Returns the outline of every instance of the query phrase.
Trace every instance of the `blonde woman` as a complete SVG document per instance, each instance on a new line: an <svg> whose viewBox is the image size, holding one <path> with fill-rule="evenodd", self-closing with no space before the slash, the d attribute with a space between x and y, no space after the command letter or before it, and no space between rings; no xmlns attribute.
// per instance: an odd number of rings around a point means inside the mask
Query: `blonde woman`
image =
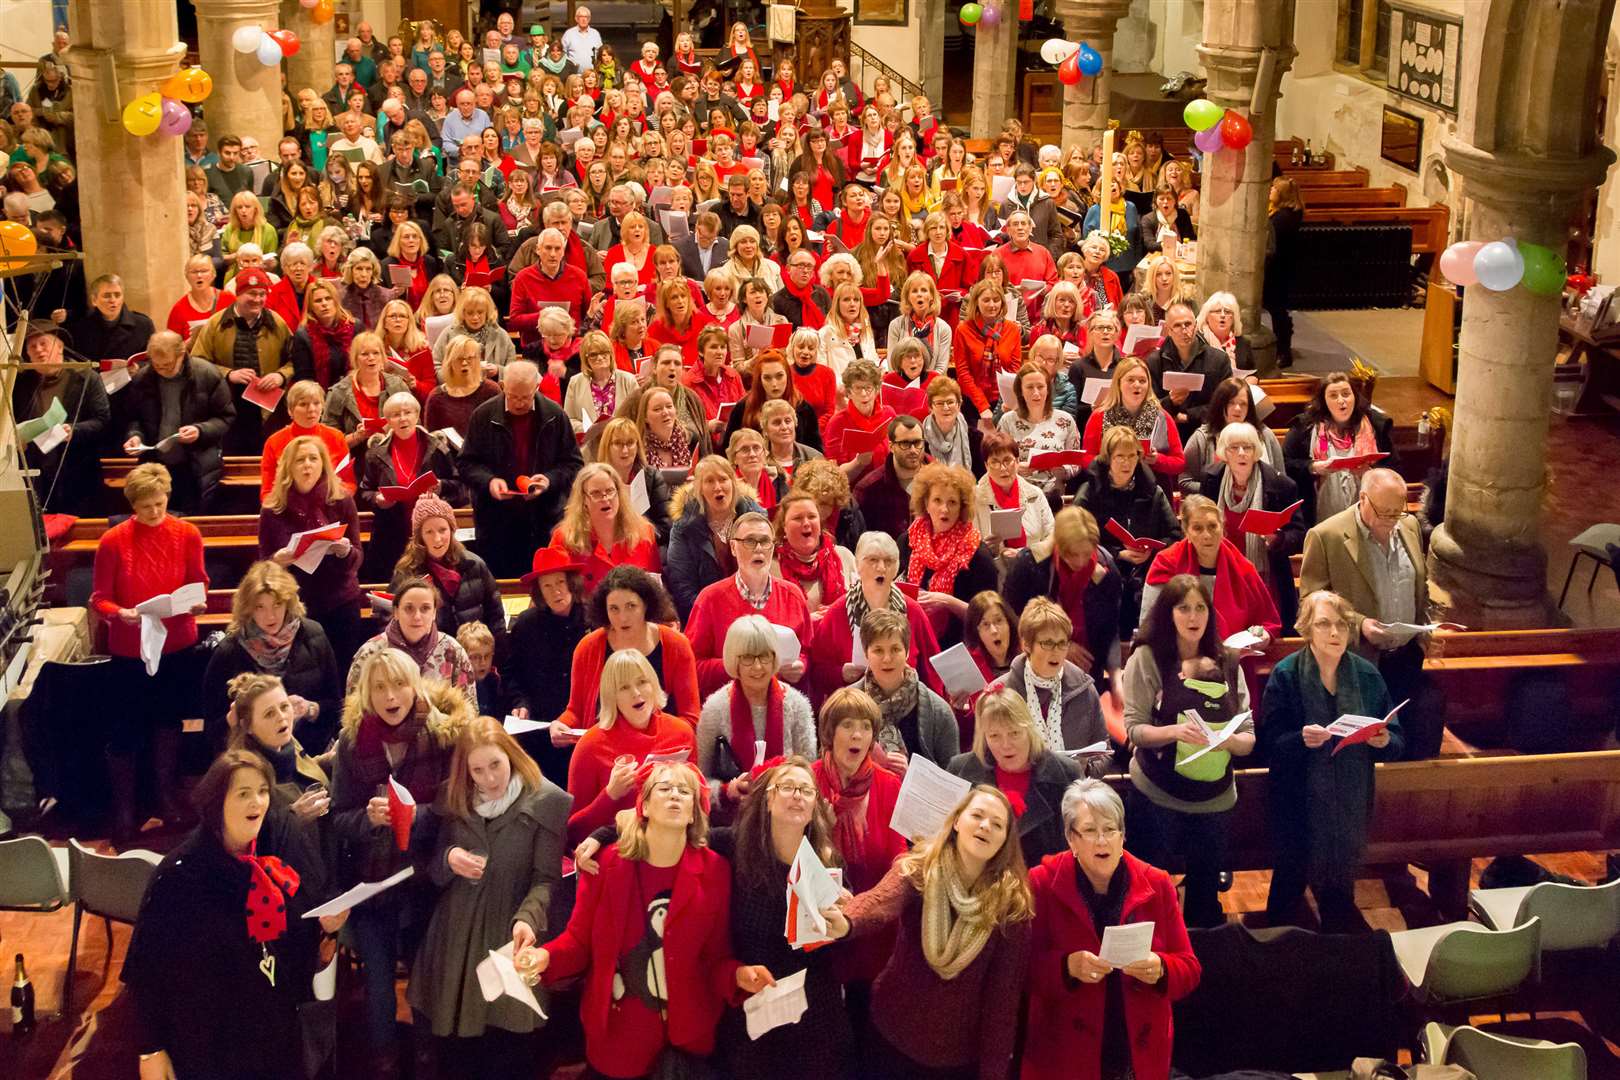
<svg viewBox="0 0 1620 1080"><path fill-rule="evenodd" d="M428 396L424 414L424 425L432 432L454 431L457 443L465 437L473 411L486 400L499 395L500 391L496 383L484 374L483 347L476 337L446 332L439 341L444 358L438 367L439 383Z"/></svg>
<svg viewBox="0 0 1620 1080"><path fill-rule="evenodd" d="M923 1075L1010 1076L1020 998L1001 989L1023 985L1028 967L1033 906L1024 859L1015 835L1017 817L1007 796L990 785L977 785L958 804L936 834L899 859L876 887L861 894L827 921L833 938L860 938L891 930L897 935L886 966L872 986L870 1006L871 1037L865 1060L872 1075L897 1076Z"/></svg>
<svg viewBox="0 0 1620 1080"><path fill-rule="evenodd" d="M595 462L584 466L577 475L561 520L551 536L550 545L582 567L585 594L589 594L616 565L636 566L651 573L661 573L662 565L654 529L637 511L629 488L614 467L604 462Z"/></svg>
<svg viewBox="0 0 1620 1080"><path fill-rule="evenodd" d="M227 221L220 234L221 254L228 266L225 282L229 283L236 276L238 251L245 244L255 244L268 262L273 264L278 245L278 231L266 220L259 199L249 191L236 192L231 199Z"/></svg>
<svg viewBox="0 0 1620 1080"><path fill-rule="evenodd" d="M495 377L517 354L513 340L500 323L498 310L489 292L479 286L467 286L461 289L452 320L440 336L434 347L434 366L442 369L448 344L456 335L474 338L482 347L482 362L485 374Z"/></svg>
<svg viewBox="0 0 1620 1080"><path fill-rule="evenodd" d="M601 331L591 331L584 335L579 345L580 372L569 379L563 401L563 408L577 434L584 434L595 424L614 416L620 403L627 401L637 388L636 376L617 367L612 342Z"/></svg>
<svg viewBox="0 0 1620 1080"><path fill-rule="evenodd" d="M849 364L856 360L866 360L876 365L878 359L870 320L859 285L846 283L836 287L831 308L819 333L821 362L830 367L841 381Z"/></svg>

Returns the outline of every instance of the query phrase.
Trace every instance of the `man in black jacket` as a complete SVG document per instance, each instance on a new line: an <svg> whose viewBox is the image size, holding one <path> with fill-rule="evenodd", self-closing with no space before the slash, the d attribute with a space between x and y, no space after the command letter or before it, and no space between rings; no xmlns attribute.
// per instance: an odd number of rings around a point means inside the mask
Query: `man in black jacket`
<svg viewBox="0 0 1620 1080"><path fill-rule="evenodd" d="M1232 375L1232 365L1226 352L1210 345L1198 330L1196 310L1190 302L1178 299L1168 305L1165 318L1165 341L1146 360L1155 391L1165 409L1173 418L1184 442L1206 418L1207 405L1216 387ZM1202 385L1196 390L1179 389L1165 390L1166 373L1202 375Z"/></svg>
<svg viewBox="0 0 1620 1080"><path fill-rule="evenodd" d="M218 367L207 361L186 356L180 336L166 330L153 335L146 347L150 364L136 375L124 392L127 423L122 451L144 462L161 462L169 469L174 482L170 507L182 513L207 513L216 502L223 473L222 439L236 417L231 393Z"/></svg>
<svg viewBox="0 0 1620 1080"><path fill-rule="evenodd" d="M153 321L145 314L132 310L126 305L122 280L117 274L104 274L91 282L89 289L90 309L67 323L67 327L77 352L90 360L125 359L144 350L155 329Z"/></svg>
<svg viewBox="0 0 1620 1080"><path fill-rule="evenodd" d="M486 401L473 412L459 459L460 475L471 491L479 552L498 578L517 577L529 570L534 550L548 544L570 493L574 478L583 463L570 422L560 407L538 393L540 370L530 361L518 360L508 363L502 375L502 396ZM526 478L526 485L519 487L519 477Z"/></svg>

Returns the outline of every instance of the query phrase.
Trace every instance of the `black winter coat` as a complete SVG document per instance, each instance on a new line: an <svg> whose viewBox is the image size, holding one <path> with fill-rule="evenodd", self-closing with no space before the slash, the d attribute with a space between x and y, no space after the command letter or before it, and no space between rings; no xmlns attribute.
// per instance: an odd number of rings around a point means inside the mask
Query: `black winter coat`
<svg viewBox="0 0 1620 1080"><path fill-rule="evenodd" d="M279 676L288 695L296 695L318 704L319 711L316 721L319 729L329 734L336 731L343 704L344 683L331 645L323 628L306 614L291 645L285 669ZM242 635L240 631L225 635L212 651L203 678L203 718L210 745L215 753L223 751L230 735L226 718L230 703L226 688L232 678L242 673L258 673L260 669L242 643ZM302 734L318 754L325 751L324 741L308 740L308 731Z"/></svg>
<svg viewBox="0 0 1620 1080"><path fill-rule="evenodd" d="M235 421L236 409L231 391L220 369L211 363L189 356L178 378L186 380L181 395L181 426L194 425L199 429L199 439L190 445L176 445L168 452L189 460L194 467L200 488L205 491L217 486L223 475L222 439ZM131 383L123 392L128 419L124 440L136 435L149 446L158 442L162 411L160 378L149 365L134 375ZM164 460L164 451L152 451L139 457L142 462Z"/></svg>

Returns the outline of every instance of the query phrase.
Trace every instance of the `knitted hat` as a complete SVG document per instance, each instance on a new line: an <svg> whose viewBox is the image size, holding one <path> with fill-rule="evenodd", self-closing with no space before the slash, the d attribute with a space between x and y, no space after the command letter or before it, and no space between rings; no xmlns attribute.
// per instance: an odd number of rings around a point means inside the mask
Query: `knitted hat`
<svg viewBox="0 0 1620 1080"><path fill-rule="evenodd" d="M424 495L417 500L411 514L411 532L413 536L419 535L420 529L425 520L431 517L442 517L449 525L451 529L455 530L455 512L448 502L434 495Z"/></svg>

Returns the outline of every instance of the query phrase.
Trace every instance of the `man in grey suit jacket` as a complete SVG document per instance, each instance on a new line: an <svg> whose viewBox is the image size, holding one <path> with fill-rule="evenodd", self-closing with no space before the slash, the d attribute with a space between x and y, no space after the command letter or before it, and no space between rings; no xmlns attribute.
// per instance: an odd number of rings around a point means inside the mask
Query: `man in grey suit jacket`
<svg viewBox="0 0 1620 1080"><path fill-rule="evenodd" d="M694 233L673 244L680 254L683 276L702 283L709 271L725 263L728 258L728 238L719 234L720 226L719 216L712 211L703 211L696 216Z"/></svg>

